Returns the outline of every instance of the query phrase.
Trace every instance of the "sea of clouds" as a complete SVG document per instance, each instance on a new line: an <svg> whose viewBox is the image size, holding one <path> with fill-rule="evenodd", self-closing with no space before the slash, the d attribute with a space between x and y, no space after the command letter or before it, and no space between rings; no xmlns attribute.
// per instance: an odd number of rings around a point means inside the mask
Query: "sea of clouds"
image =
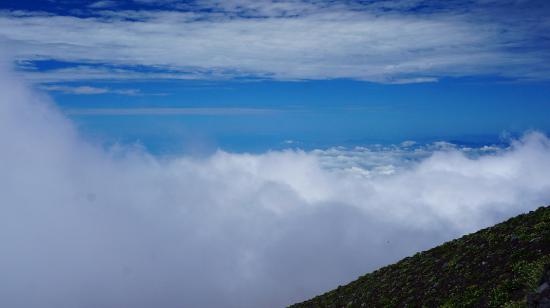
<svg viewBox="0 0 550 308"><path fill-rule="evenodd" d="M387 148L336 148L306 152L298 150L276 151L257 155L220 152L204 157L158 158L136 148L114 147L108 150L88 143L45 95L34 91L3 68L0 74L0 290L0 307L276 307L300 301L350 281L371 270L442 242L548 203L550 199L550 140L541 133L531 132L501 148L488 147L472 149L442 143L419 147L410 142Z"/></svg>

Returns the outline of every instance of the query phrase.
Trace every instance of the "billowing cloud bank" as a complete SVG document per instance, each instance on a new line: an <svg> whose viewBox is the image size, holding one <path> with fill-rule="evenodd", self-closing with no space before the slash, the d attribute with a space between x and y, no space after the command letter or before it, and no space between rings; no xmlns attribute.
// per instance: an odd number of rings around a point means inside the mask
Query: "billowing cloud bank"
<svg viewBox="0 0 550 308"><path fill-rule="evenodd" d="M550 140L538 133L530 133L507 148L469 157L466 150L443 146L430 152L403 152L403 147L385 151L335 149L309 152L287 151L252 155L221 152L201 159L185 157L163 161L133 149L115 149L108 152L81 141L69 122L42 98L5 74L0 79L0 266L0 307L275 307L303 299L355 278L363 273L417 251L548 202L550 197Z"/></svg>

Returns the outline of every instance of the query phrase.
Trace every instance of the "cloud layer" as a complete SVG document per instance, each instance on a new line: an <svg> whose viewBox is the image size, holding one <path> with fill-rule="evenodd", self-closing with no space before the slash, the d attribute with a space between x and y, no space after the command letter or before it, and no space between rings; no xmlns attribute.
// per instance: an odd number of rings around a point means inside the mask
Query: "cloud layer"
<svg viewBox="0 0 550 308"><path fill-rule="evenodd" d="M42 94L32 92L24 85L2 72L0 76L0 192L0 307L276 307L302 300L355 278L359 275L422 249L547 203L550 199L550 139L538 133L529 133L506 149L487 148L467 150L443 143L414 150L412 142L388 149L338 148L308 152L290 150L256 155L218 152L208 157L164 159L155 158L138 149L116 147L107 151L83 141L67 119L62 116Z"/></svg>
<svg viewBox="0 0 550 308"><path fill-rule="evenodd" d="M544 79L549 77L548 54L545 38L550 26L544 17L549 8L546 4L534 5L532 1L498 3L489 1L475 1L467 4L449 0L445 5L424 1L369 2L295 1L218 1L208 0L182 4L177 1L137 1L144 6L138 10L109 8L110 1L101 1L91 5L93 10L74 15L57 15L41 12L4 11L0 16L0 37L21 61L51 59L81 64L73 67L28 74L42 81L56 81L84 79L184 78L217 78L254 77L290 80L346 78L391 83L424 82L450 76L493 75L526 79ZM144 76L142 67L155 68ZM109 65L97 67L88 64Z"/></svg>

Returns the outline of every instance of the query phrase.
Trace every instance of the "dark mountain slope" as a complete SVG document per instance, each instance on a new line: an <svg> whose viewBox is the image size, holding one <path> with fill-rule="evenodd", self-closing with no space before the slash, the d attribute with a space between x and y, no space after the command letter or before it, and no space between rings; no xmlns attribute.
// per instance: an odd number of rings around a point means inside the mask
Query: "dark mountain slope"
<svg viewBox="0 0 550 308"><path fill-rule="evenodd" d="M363 276L347 285L291 307L457 307L524 307L528 305L534 307L550 307L550 302L545 306L546 298L550 298L550 249L550 205L510 219L494 226L446 243L427 251L412 256Z"/></svg>

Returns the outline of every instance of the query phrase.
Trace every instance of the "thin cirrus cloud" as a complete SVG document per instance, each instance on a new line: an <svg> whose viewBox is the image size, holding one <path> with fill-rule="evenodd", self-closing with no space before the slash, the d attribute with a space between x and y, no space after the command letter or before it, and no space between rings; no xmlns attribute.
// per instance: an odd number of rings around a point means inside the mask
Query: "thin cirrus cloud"
<svg viewBox="0 0 550 308"><path fill-rule="evenodd" d="M0 307L281 307L321 293L378 267L463 234L550 202L550 140L541 133L533 132L511 142L509 147L460 148L447 142L409 150L416 145L410 141L397 146L378 149L369 148L271 151L261 154L239 154L220 151L205 157L155 158L139 149L119 147L105 149L82 140L69 120L41 95L37 95L13 76L0 70L0 238L3 247L0 257Z"/></svg>
<svg viewBox="0 0 550 308"><path fill-rule="evenodd" d="M413 9L421 4L416 1L399 1L392 5L387 2L376 3L305 1L199 1L188 3L173 1L140 1L145 7L135 10L95 9L93 15L77 16L5 11L0 15L0 36L20 60L54 59L59 61L109 64L124 67L140 66L153 67L160 70L143 75L136 71L131 74L119 75L114 68L104 74L102 78L175 78L179 74L192 78L210 78L251 76L281 80L346 78L391 83L424 82L450 76L492 75L524 79L543 79L549 77L549 53L544 46L544 38L550 27L539 15L548 8L537 9L522 2L507 3L514 9L514 14L506 15L505 5L481 0L463 9L451 10L443 5L432 5L433 10ZM63 71L30 72L38 78L44 73L49 81L63 78ZM77 75L93 78L94 70L83 65ZM455 1L449 1L447 5L459 7ZM148 10L148 5L163 5Z"/></svg>
<svg viewBox="0 0 550 308"><path fill-rule="evenodd" d="M237 115L257 115L279 113L283 111L273 109L257 108L223 108L219 107L199 108L189 108L181 107L179 108L86 108L68 109L64 110L64 114L69 115L110 115L114 116L121 115L218 115L222 116Z"/></svg>
<svg viewBox="0 0 550 308"><path fill-rule="evenodd" d="M161 71L157 70L150 72L137 71L136 69L122 67L101 65L79 65L71 67L40 71L31 63L26 61L20 62L27 70L21 73L26 79L34 82L45 83L67 82L76 81L94 81L109 80L113 81L136 80L162 79L179 80L195 80L207 76L206 72L187 70L189 71ZM226 79L230 76L215 72L208 72L208 76L217 79Z"/></svg>
<svg viewBox="0 0 550 308"><path fill-rule="evenodd" d="M142 95L141 91L137 89L116 89L104 88L88 86L73 86L51 85L47 85L40 88L47 91L57 92L61 92L66 94L85 95L110 94L126 95L131 96Z"/></svg>
<svg viewBox="0 0 550 308"><path fill-rule="evenodd" d="M115 1L110 1L106 0L108 1L98 1L88 5L89 8L96 9L102 9L106 8L115 7L117 6L117 2Z"/></svg>

